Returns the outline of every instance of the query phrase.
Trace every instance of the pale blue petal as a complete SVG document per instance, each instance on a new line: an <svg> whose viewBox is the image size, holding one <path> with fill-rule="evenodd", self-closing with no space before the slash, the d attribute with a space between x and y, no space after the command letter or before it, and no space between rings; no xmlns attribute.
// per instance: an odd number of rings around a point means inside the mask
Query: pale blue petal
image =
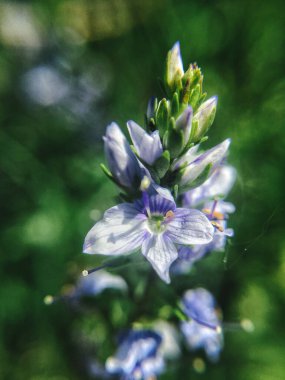
<svg viewBox="0 0 285 380"><path fill-rule="evenodd" d="M194 181L201 175L208 165L212 165L211 170L211 174L214 171L224 158L226 156L230 143L230 139L227 139L220 144L200 155L192 162L186 167L183 173L181 180L181 185L186 187Z"/></svg>
<svg viewBox="0 0 285 380"><path fill-rule="evenodd" d="M161 279L167 283L170 283L169 268L173 261L177 258L178 254L176 248L170 239L164 234L160 234L158 235L152 235L145 239L142 246L142 252L143 254L151 264Z"/></svg>
<svg viewBox="0 0 285 380"><path fill-rule="evenodd" d="M184 132L183 133L185 144L187 144L190 136L192 124L193 111L191 106L188 106L177 119L176 122L176 126L177 128L182 130Z"/></svg>
<svg viewBox="0 0 285 380"><path fill-rule="evenodd" d="M99 272L92 273L85 277L83 275L80 279L76 287L74 295L78 296L91 295L96 295L102 293L106 289L117 289L125 291L127 290L127 285L124 279L120 276L111 274L104 270L97 271Z"/></svg>
<svg viewBox="0 0 285 380"><path fill-rule="evenodd" d="M205 181L202 185L196 188L191 190L184 194L184 204L190 207L195 207L199 204L209 199L213 199L215 197L223 198L226 197L234 184L236 177L236 170L232 166L226 165L222 165L216 169L209 179Z"/></svg>
<svg viewBox="0 0 285 380"><path fill-rule="evenodd" d="M139 212L134 205L127 203L123 203L111 208L105 212L103 220L97 222L94 226L88 233L85 239L84 246L84 253L92 254L115 255L131 253L140 247L143 241L145 236L148 232L146 231L147 225L146 217Z"/></svg>
<svg viewBox="0 0 285 380"><path fill-rule="evenodd" d="M168 223L167 230L167 234L173 242L179 244L183 245L200 244L205 244L210 242L213 238L214 232L214 228L207 218L203 213L198 210L190 209L178 208L175 212L175 217Z"/></svg>
<svg viewBox="0 0 285 380"><path fill-rule="evenodd" d="M124 135L121 130L117 124L113 122L108 126L106 130L106 134L103 139L104 139L105 154L107 159L109 168L115 179L119 184L125 187L132 188L139 185L141 179L143 175L141 168L137 159L135 155L132 151Z"/></svg>
<svg viewBox="0 0 285 380"><path fill-rule="evenodd" d="M151 166L156 160L156 159L160 157L163 152L163 150L158 131L154 131L152 134L148 134L146 131L133 121L129 121L127 124L130 135L135 148L140 158L145 162Z"/></svg>
<svg viewBox="0 0 285 380"><path fill-rule="evenodd" d="M169 189L162 187L158 185L154 182L153 182L150 187L150 192L156 194L156 193L160 195L162 197L173 203L174 206L171 208L175 208L176 207L174 198L173 197Z"/></svg>

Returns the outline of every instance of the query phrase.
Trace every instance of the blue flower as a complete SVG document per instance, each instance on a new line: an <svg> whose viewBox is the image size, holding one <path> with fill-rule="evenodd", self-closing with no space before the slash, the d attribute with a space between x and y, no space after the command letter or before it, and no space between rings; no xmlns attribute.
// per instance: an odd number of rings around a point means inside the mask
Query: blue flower
<svg viewBox="0 0 285 380"><path fill-rule="evenodd" d="M143 177L145 173L142 167L137 159L135 155L132 151L127 140L121 130L117 124L113 122L108 126L106 130L106 134L103 139L104 139L105 154L107 159L109 168L112 174L115 181L121 186L128 189L130 191L137 190Z"/></svg>
<svg viewBox="0 0 285 380"><path fill-rule="evenodd" d="M116 289L124 291L128 290L127 289L127 285L124 279L120 276L111 274L106 271L101 269L102 270L92 273L87 276L81 276L73 293L72 294L73 297L92 296L97 295L101 293L106 289Z"/></svg>
<svg viewBox="0 0 285 380"><path fill-rule="evenodd" d="M140 158L147 164L151 165L161 156L163 152L163 148L161 142L158 131L155 131L149 134L142 128L138 124L133 121L129 121L127 124L129 132L131 138L137 153Z"/></svg>
<svg viewBox="0 0 285 380"><path fill-rule="evenodd" d="M121 340L116 356L108 358L106 362L106 368L109 373L119 375L121 380L148 380L161 373L164 369L164 362L163 358L159 353L159 349L162 339L160 335L150 330L130 330Z"/></svg>
<svg viewBox="0 0 285 380"><path fill-rule="evenodd" d="M214 228L207 218L201 211L192 209L182 208L176 208L175 202L158 194L149 196L147 192L143 192L143 196L142 200L131 203L123 203L111 208L105 212L103 219L95 224L86 236L84 244L84 253L92 254L115 255L129 254L141 248L142 253L151 264L161 279L168 283L170 282L169 272L169 268L173 261L177 258L178 254L176 245L206 244L212 240L214 232Z"/></svg>
<svg viewBox="0 0 285 380"><path fill-rule="evenodd" d="M189 348L193 350L200 349L204 349L206 354L210 360L214 361L218 360L223 344L223 337L221 323L216 309L215 308L215 299L208 291L202 288L200 288L193 290L189 290L184 294L182 302L184 312L190 320L181 323L181 329L186 339Z"/></svg>

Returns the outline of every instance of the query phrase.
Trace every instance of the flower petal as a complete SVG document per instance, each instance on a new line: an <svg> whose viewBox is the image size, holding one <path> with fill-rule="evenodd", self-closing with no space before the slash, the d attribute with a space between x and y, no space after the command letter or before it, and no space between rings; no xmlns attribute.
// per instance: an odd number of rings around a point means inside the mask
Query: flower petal
<svg viewBox="0 0 285 380"><path fill-rule="evenodd" d="M119 184L125 187L134 189L133 188L139 185L140 181L143 175L141 168L137 159L135 155L132 151L125 137L120 128L117 124L113 122L108 126L106 130L106 134L103 139L104 139L105 154L107 159L109 168L115 179Z"/></svg>
<svg viewBox="0 0 285 380"><path fill-rule="evenodd" d="M199 244L204 244L208 243L213 240L214 228L207 218L203 213L198 210L191 209L177 208L175 212L175 218L169 222L167 229L167 234L173 242L184 245Z"/></svg>
<svg viewBox="0 0 285 380"><path fill-rule="evenodd" d="M84 246L84 253L92 254L115 255L131 253L141 246L145 235L149 233L146 230L146 217L138 211L134 205L127 203L123 203L111 208L105 212L103 220L97 222L94 226L88 233L85 239Z"/></svg>
<svg viewBox="0 0 285 380"><path fill-rule="evenodd" d="M200 203L204 202L208 199L212 199L215 197L223 198L227 196L233 185L235 181L236 177L236 170L232 166L228 165L222 165L215 170L211 177L207 180L200 186L193 189L189 191L184 194L184 204L191 207L196 207Z"/></svg>
<svg viewBox="0 0 285 380"><path fill-rule="evenodd" d="M155 162L158 157L160 157L163 152L163 150L158 131L154 131L152 134L148 134L146 131L133 121L129 121L127 124L130 135L135 148L140 158L148 164L151 165Z"/></svg>
<svg viewBox="0 0 285 380"><path fill-rule="evenodd" d="M226 155L230 144L231 139L226 139L226 140L209 150L200 155L192 162L186 167L184 171L182 176L180 185L183 187L191 187L191 183L193 182L201 175L208 165L211 165L211 169L209 175L210 176L221 162Z"/></svg>
<svg viewBox="0 0 285 380"><path fill-rule="evenodd" d="M142 252L143 254L151 264L161 279L167 283L170 283L169 268L172 263L178 256L177 249L166 234L160 234L158 235L152 235L145 239L142 246Z"/></svg>
<svg viewBox="0 0 285 380"><path fill-rule="evenodd" d="M184 138L185 144L187 144L190 136L192 124L193 111L191 106L188 106L177 119L176 122L176 127L181 130L183 131Z"/></svg>

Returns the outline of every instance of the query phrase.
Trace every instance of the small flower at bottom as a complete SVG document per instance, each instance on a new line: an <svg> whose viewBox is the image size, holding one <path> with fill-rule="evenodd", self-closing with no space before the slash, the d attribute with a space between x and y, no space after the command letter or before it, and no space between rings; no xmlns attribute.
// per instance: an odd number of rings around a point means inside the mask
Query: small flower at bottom
<svg viewBox="0 0 285 380"><path fill-rule="evenodd" d="M154 195L150 195L144 191L142 200L131 203L123 203L111 208L105 212L103 219L95 224L86 236L84 246L84 253L92 254L115 255L119 255L131 253L141 248L142 253L151 264L163 281L170 283L169 268L172 263L178 256L176 245L207 244L212 240L214 232L214 228L207 218L201 211L192 209L180 208L176 208L175 202L165 198L158 194Z"/></svg>
<svg viewBox="0 0 285 380"><path fill-rule="evenodd" d="M81 276L73 293L72 294L73 297L91 296L95 296L101 293L106 289L115 289L123 291L127 291L127 285L123 278L117 275L114 275L104 270L99 271L91 274L87 276Z"/></svg>
<svg viewBox="0 0 285 380"><path fill-rule="evenodd" d="M193 290L188 290L184 295L182 302L183 306L183 310L190 320L181 323L181 329L186 339L187 343L192 350L200 349L200 348L204 349L209 359L213 361L217 361L219 357L223 344L223 337L221 323L215 306L215 300L211 293L202 288L200 288Z"/></svg>
<svg viewBox="0 0 285 380"><path fill-rule="evenodd" d="M108 358L106 364L106 369L109 373L119 375L121 380L147 380L155 378L155 376L163 372L164 368L164 362L163 358L159 353L159 349L162 339L160 335L151 330L129 330L122 338L116 356Z"/></svg>

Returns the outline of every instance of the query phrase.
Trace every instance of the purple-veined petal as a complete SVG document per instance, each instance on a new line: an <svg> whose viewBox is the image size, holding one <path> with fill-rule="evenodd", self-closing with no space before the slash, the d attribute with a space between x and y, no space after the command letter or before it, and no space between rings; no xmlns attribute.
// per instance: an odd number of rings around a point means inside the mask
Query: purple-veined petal
<svg viewBox="0 0 285 380"><path fill-rule="evenodd" d="M198 210L191 209L177 208L175 212L175 217L168 223L167 230L167 234L174 243L185 245L198 244L205 244L210 242L213 238L214 228L207 218L203 213Z"/></svg>
<svg viewBox="0 0 285 380"><path fill-rule="evenodd" d="M109 288L122 290L125 291L127 290L127 285L124 279L120 276L111 274L104 270L97 271L99 272L92 273L85 277L84 276L80 277L74 293L75 296L94 295L94 296L103 292L104 290Z"/></svg>
<svg viewBox="0 0 285 380"><path fill-rule="evenodd" d="M140 213L133 204L124 203L116 206L106 211L102 220L96 223L92 229L88 233L85 239L84 246L84 253L92 254L115 255L131 253L140 247L146 234L148 234L146 230L146 217Z"/></svg>
<svg viewBox="0 0 285 380"><path fill-rule="evenodd" d="M151 194L158 194L163 198L164 198L173 203L174 206L172 207L175 208L176 206L175 201L169 189L162 187L158 185L154 182L152 182L149 190Z"/></svg>
<svg viewBox="0 0 285 380"><path fill-rule="evenodd" d="M106 135L104 137L104 141L105 153L109 168L115 179L119 184L123 186L128 188L132 188L136 185L139 185L140 180L143 176L141 168L137 159L135 155L132 151L124 135L121 130L117 124L113 122L107 127L106 131Z"/></svg>
<svg viewBox="0 0 285 380"><path fill-rule="evenodd" d="M177 249L169 238L169 237L164 234L159 234L157 235L152 235L145 239L142 245L142 252L143 254L151 264L161 279L167 283L170 283L169 268L172 263L178 256Z"/></svg>
<svg viewBox="0 0 285 380"><path fill-rule="evenodd" d="M197 152L199 148L199 145L195 145L186 152L181 158L174 160L173 165L172 163L171 169L172 171L177 170L183 165L188 164L189 164L195 160L199 155Z"/></svg>
<svg viewBox="0 0 285 380"><path fill-rule="evenodd" d="M184 194L184 204L190 207L195 207L199 204L209 199L216 197L223 198L227 196L233 185L235 181L236 177L236 172L235 168L229 165L222 165L216 169L212 175L200 186L189 191Z"/></svg>
<svg viewBox="0 0 285 380"><path fill-rule="evenodd" d="M201 138L207 131L213 122L216 110L217 102L218 99L216 95L212 97L203 103L202 104L198 109L195 114L193 121L198 123L198 125L197 129L194 134L193 139L194 142L199 141ZM191 139L192 141L192 137L191 135Z"/></svg>
<svg viewBox="0 0 285 380"><path fill-rule="evenodd" d="M209 150L200 155L186 167L184 171L182 176L180 185L186 187L194 181L201 175L208 165L212 165L209 175L211 175L213 172L221 162L226 155L230 144L231 139L227 139L210 150Z"/></svg>
<svg viewBox="0 0 285 380"><path fill-rule="evenodd" d="M191 106L188 106L177 119L176 122L176 126L177 128L182 130L184 132L183 133L185 144L187 144L190 136L192 124L193 111Z"/></svg>
<svg viewBox="0 0 285 380"><path fill-rule="evenodd" d="M142 128L138 124L133 121L129 121L127 124L129 132L131 138L135 148L140 158L145 162L151 166L156 160L156 159L160 157L163 152L163 150L158 131L154 131L153 133L149 134Z"/></svg>

